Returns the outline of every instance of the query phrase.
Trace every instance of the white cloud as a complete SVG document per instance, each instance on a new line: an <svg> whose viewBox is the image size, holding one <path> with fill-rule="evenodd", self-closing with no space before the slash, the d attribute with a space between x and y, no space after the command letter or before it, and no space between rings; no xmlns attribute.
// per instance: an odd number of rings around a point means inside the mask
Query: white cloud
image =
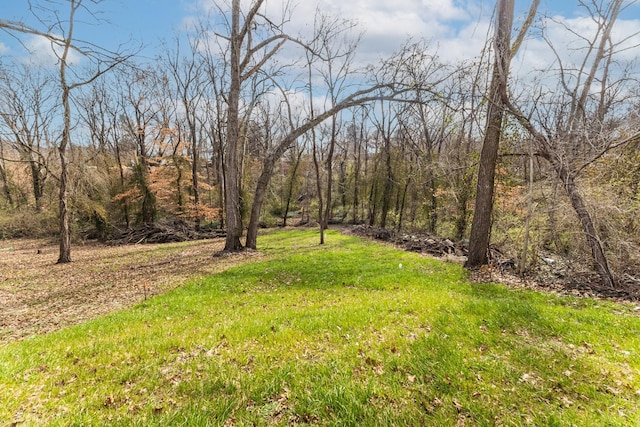
<svg viewBox="0 0 640 427"><path fill-rule="evenodd" d="M588 41L595 40L598 30L597 23L590 17L567 18L560 16L554 16L543 20L546 38L551 41L551 46L539 37L530 39L526 44L519 58L524 68L540 70L548 67L552 64L557 64L559 58L564 68L576 69L581 67L587 53ZM640 44L640 21L619 19L615 24L612 33L612 39L617 51L616 61L626 62L637 59L638 54L636 46ZM591 54L591 59L595 54L595 49ZM589 67L590 61L586 62Z"/></svg>
<svg viewBox="0 0 640 427"><path fill-rule="evenodd" d="M401 48L407 39L428 39L436 42L441 39L455 35L455 27L470 18L465 8L455 5L452 0L398 0L391 2L384 0L361 0L355 1L333 0L322 0L314 3L310 2L304 4L304 12L299 15L310 20L315 10L316 4L320 10L345 19L350 19L358 23L360 28L365 32L361 42L360 53L364 58L375 59L382 56L386 56Z"/></svg>
<svg viewBox="0 0 640 427"><path fill-rule="evenodd" d="M40 36L31 36L26 40L24 44L28 52L27 56L22 58L22 62L28 65L50 67L56 66L62 53L62 47L55 45L45 38ZM80 63L82 59L81 55L71 49L68 56L67 63L70 65L74 65Z"/></svg>
<svg viewBox="0 0 640 427"><path fill-rule="evenodd" d="M494 2L485 0L353 0L294 0L295 7L288 23L287 31L291 34L303 34L311 31L317 10L339 18L351 20L358 24L354 37L360 31L364 31L358 50L357 63L373 63L398 51L408 39L426 39L442 61L454 63L466 59L477 59L493 34L491 24ZM551 19L543 20L548 37L552 40L559 56L569 64L578 64L584 55L585 39L595 34L596 25L590 17L579 14L580 9L563 3L563 16L557 14ZM532 32L526 40L513 64L513 72L520 76L548 69L556 60L555 55L545 41ZM640 36L628 38L640 31L640 20L622 17L616 23L613 33L614 40L626 40L620 47L620 60L631 61L638 56L638 50L631 48L640 44ZM265 14L277 20L282 14L283 0L265 0L263 6ZM206 9L210 10L214 2L228 6L231 0L197 0L201 12ZM291 46L283 51L286 60L299 57L303 54ZM526 8L516 11L515 26L517 32L527 13ZM251 0L243 0L245 11Z"/></svg>
<svg viewBox="0 0 640 427"><path fill-rule="evenodd" d="M467 59L478 57L481 53L487 43L487 38L492 36L490 28L491 24L487 18L479 21L473 21L460 28L453 36L434 39L437 44L439 57L445 62L455 63Z"/></svg>
<svg viewBox="0 0 640 427"><path fill-rule="evenodd" d="M475 0L396 0L392 2L385 0L319 0L315 1L303 0L296 2L286 30L292 34L306 34L312 29L315 14L317 10L335 17L350 20L358 24L358 28L354 33L365 31L359 47L359 61L374 61L381 57L387 56L400 49L409 38L433 40L434 44L456 39L461 26L474 21L482 10ZM265 0L263 7L265 13L276 21L282 16L283 0ZM198 0L195 4L201 17L215 8L213 0ZM456 45L465 47L464 52L468 52L469 40L460 40ZM243 0L242 4L246 10L251 0ZM221 0L218 4L225 5L229 1ZM467 36L467 30L461 37Z"/></svg>

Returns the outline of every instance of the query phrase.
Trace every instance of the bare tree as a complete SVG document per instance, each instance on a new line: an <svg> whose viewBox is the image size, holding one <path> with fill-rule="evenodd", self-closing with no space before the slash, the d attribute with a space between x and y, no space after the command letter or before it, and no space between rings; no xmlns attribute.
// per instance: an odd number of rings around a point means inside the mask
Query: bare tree
<svg viewBox="0 0 640 427"><path fill-rule="evenodd" d="M497 19L494 41L494 59L491 84L488 96L488 107L485 134L479 163L474 215L472 224L468 259L465 266L475 267L488 263L488 251L491 228L491 219L493 208L495 172L496 167L504 113L504 100L502 95L507 89L509 70L511 60L518 50L536 14L539 0L533 0L526 20L513 46L511 46L511 35L514 13L514 0L498 0L496 9Z"/></svg>
<svg viewBox="0 0 640 427"><path fill-rule="evenodd" d="M201 146L198 115L203 103L203 98L207 95L207 91L205 78L206 64L199 55L200 45L200 39L190 37L188 50L183 52L179 38L175 38L175 49L166 49L164 59L173 82L177 96L180 101L187 130L187 138L191 159L191 187L193 199L193 214L196 230L200 229L201 216L200 211L200 193L199 178Z"/></svg>
<svg viewBox="0 0 640 427"><path fill-rule="evenodd" d="M125 190L127 183L125 161L132 160L135 152L135 146L131 143L127 145L127 139L120 119L124 112L121 108L123 104L119 92L112 89L118 86L119 79L116 77L110 80L102 79L89 86L89 90L78 100L80 116L89 131L94 150L99 155L104 157L107 174L113 160L118 170L118 178L117 183L112 189L113 195L122 194ZM131 226L130 210L128 200L124 199L119 202L122 208L122 218L127 228Z"/></svg>
<svg viewBox="0 0 640 427"><path fill-rule="evenodd" d="M68 0L64 2L67 6L67 16L62 18L59 9L59 2L44 0L36 7L29 3L30 10L43 25L50 22L45 29L37 29L20 22L0 20L0 28L10 32L35 35L46 38L51 44L52 50L58 61L58 83L61 94L60 99L63 111L62 122L62 131L57 147L60 163L59 188L59 209L60 243L58 263L66 263L71 262L71 235L68 200L69 182L67 151L71 143L72 115L71 94L75 89L91 83L107 72L128 59L132 55L119 50L115 52L100 48L94 44L80 40L75 37L75 30L78 12L82 14L87 18L97 20L97 15L81 0ZM95 68L89 75L82 77L74 71L70 59L72 52L78 54L82 57L91 61ZM91 0L90 5L100 4L102 0ZM47 16L46 20L43 15Z"/></svg>
<svg viewBox="0 0 640 427"><path fill-rule="evenodd" d="M378 154L382 165L381 177L379 179L382 184L380 215L379 224L381 228L386 228L387 224L387 218L391 205L392 192L396 184L392 162L392 143L398 133L399 125L399 111L403 107L399 104L382 100L376 109L377 113L371 116L376 130L374 137L380 141L381 150Z"/></svg>
<svg viewBox="0 0 640 427"><path fill-rule="evenodd" d="M146 224L155 223L156 211L156 198L150 187L150 160L154 152L159 154L149 136L154 126L157 128L159 109L154 101L160 97L158 79L154 70L148 69L144 70L133 70L129 73L123 74L122 79L126 84L120 97L121 120L127 135L134 142L136 149L135 182L141 193L142 200L141 207L141 221Z"/></svg>
<svg viewBox="0 0 640 427"><path fill-rule="evenodd" d="M591 252L594 267L604 286L615 287L615 280L608 261L602 241L577 182L580 173L612 149L639 139L640 133L624 128L619 106L630 91L628 86L637 84L627 76L628 71L626 61L616 59L617 54L631 48L627 45L630 37L616 40L613 36L613 28L622 10L633 3L622 0L613 0L609 2L581 2L581 6L587 10L596 28L593 34L578 34L566 24L560 23L571 34L583 43L579 58L565 57L543 31L543 36L556 57L558 84L547 93L538 95L538 99L525 107L516 103L503 87L502 99L508 110L531 135L535 146L535 155L548 161L565 191L579 220Z"/></svg>
<svg viewBox="0 0 640 427"><path fill-rule="evenodd" d="M308 63L313 65L321 78L323 88L326 92L326 108L335 106L341 96L349 92L352 77L355 71L353 64L354 58L361 34L352 35L355 24L349 21L332 18L324 13L317 11L315 19L316 34L312 43L307 51ZM340 123L337 113L330 118L327 153L323 163L326 171L325 200L324 209L319 210L319 220L321 236L321 242L324 243L324 232L328 227L328 223L332 216L333 200L333 165L338 136L340 131ZM313 57L320 57L322 61L314 61ZM322 199L322 190L317 196ZM313 96L309 100L313 105ZM316 109L311 104L311 110Z"/></svg>
<svg viewBox="0 0 640 427"><path fill-rule="evenodd" d="M503 88L507 83L507 79L511 57L510 46L510 41L514 11L514 0L497 0L497 22L494 41L494 61L491 85L489 92L489 99L485 135L479 163L475 208L471 231L468 259L466 265L470 267L476 267L487 263L489 240L491 225L491 215L493 208L494 181L500 138L502 130L503 110L501 95Z"/></svg>
<svg viewBox="0 0 640 427"><path fill-rule="evenodd" d="M368 131L366 125L368 113L367 105L359 107L352 117L352 122L349 128L349 137L353 144L352 150L353 174L352 207L352 220L353 224L358 224L361 220L360 212L361 192L361 175L363 168L363 156L367 157L366 148L366 141L368 138Z"/></svg>
<svg viewBox="0 0 640 427"><path fill-rule="evenodd" d="M226 58L222 55L213 55L215 47L210 44L211 40L206 37L202 37L205 43L203 49L206 53L204 57L206 72L210 85L212 96L203 100L203 115L199 116L200 125L204 130L204 137L208 140L210 147L210 157L209 161L214 177L213 181L218 187L218 205L220 209L220 228L225 229L225 210L226 166L225 162L226 142L226 119L227 111L226 104L227 82L228 78ZM202 35L208 34L205 27L200 30Z"/></svg>
<svg viewBox="0 0 640 427"><path fill-rule="evenodd" d="M242 147L246 123L241 118L240 103L244 86L263 71L266 65L282 48L288 42L310 49L311 43L304 43L284 32L290 9L286 7L281 20L277 21L266 16L261 11L265 0L253 0L243 15L240 0L233 0L231 4L231 21L228 25L229 34L224 36L217 34L228 43L228 60L224 63L228 70L228 87L223 94L226 100L226 143L224 152L225 176L225 205L227 228L225 251L237 251L243 248L240 239L242 233L241 198L241 165L240 148ZM313 114L303 123L290 129L264 158L261 172L256 185L247 234L246 247L255 248L259 216L266 189L273 174L274 165L298 138L341 111L380 98L379 92L384 88L389 89L396 93L410 90L406 88L395 88L385 82L360 91L351 91L320 114ZM256 99L247 99L245 105L251 108L255 105ZM224 8L217 4L222 16L226 16Z"/></svg>
<svg viewBox="0 0 640 427"><path fill-rule="evenodd" d="M225 153L226 172L225 193L225 204L227 228L225 251L237 251L242 249L240 238L242 234L240 172L239 150L242 136L240 114L240 106L241 94L243 84L256 74L265 63L277 53L287 39L282 31L282 27L274 24L267 20L261 26L276 32L254 44L253 36L257 29L259 19L263 18L260 9L265 0L255 0L250 3L250 8L241 22L241 7L240 0L232 0L231 13L230 33L226 38L229 44L229 55L230 81L227 96L227 141Z"/></svg>
<svg viewBox="0 0 640 427"><path fill-rule="evenodd" d="M42 212L45 182L50 175L48 169L50 161L51 149L54 145L52 123L56 114L59 114L58 107L55 103L56 93L50 86L48 76L40 69L17 65L16 74L3 79L0 89L0 119L3 126L11 136L10 144L20 156L20 161L27 163L31 177L32 191L36 210Z"/></svg>
<svg viewBox="0 0 640 427"><path fill-rule="evenodd" d="M381 95L374 94L381 90L382 86L377 86L358 91L351 94L342 99L332 107L318 114L313 115L301 124L290 129L280 140L264 160L262 170L258 179L254 196L254 201L251 208L251 216L248 228L246 244L247 248L255 248L256 243L259 215L262 204L267 187L273 174L273 168L276 163L288 149L290 149L297 139L307 133L314 130L319 124L332 117L340 111L380 99ZM291 107L289 103L288 108L291 114Z"/></svg>

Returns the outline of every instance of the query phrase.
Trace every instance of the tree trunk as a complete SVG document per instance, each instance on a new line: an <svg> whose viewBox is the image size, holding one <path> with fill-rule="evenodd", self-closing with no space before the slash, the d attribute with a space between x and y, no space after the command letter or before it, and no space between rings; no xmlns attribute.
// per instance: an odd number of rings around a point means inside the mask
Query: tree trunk
<svg viewBox="0 0 640 427"><path fill-rule="evenodd" d="M32 183L33 191L35 202L36 211L41 212L43 209L42 201L44 194L44 181L39 163L31 157L31 154L29 154L30 159L29 161L32 178Z"/></svg>
<svg viewBox="0 0 640 427"><path fill-rule="evenodd" d="M491 228L491 220L493 207L495 171L502 126L503 112L502 92L506 85L510 59L510 35L512 27L514 0L499 0L498 7L498 23L496 32L495 57L490 90L490 97L487 116L487 125L479 165L475 208L472 225L468 259L466 263L466 267L477 267L488 263L488 251Z"/></svg>
<svg viewBox="0 0 640 427"><path fill-rule="evenodd" d="M326 161L327 172L326 199L325 211L320 224L321 229L326 230L328 227L329 220L332 216L332 202L333 180L333 160L337 134L336 136L337 129L336 131L337 120L335 116L332 116L332 129L329 149Z"/></svg>
<svg viewBox="0 0 640 427"><path fill-rule="evenodd" d="M143 224L152 224L155 222L156 210L156 202L155 197L149 186L149 169L148 156L145 143L146 136L144 126L139 120L137 134L136 136L140 151L139 161L138 165L139 171L138 184L142 192L142 197L141 218Z"/></svg>
<svg viewBox="0 0 640 427"><path fill-rule="evenodd" d="M402 228L404 219L404 215L406 204L406 199L409 187L411 186L411 180L412 180L411 176L413 172L412 167L413 169L413 162L410 167L408 175L401 197L398 212L399 213L398 218L398 223L395 230L400 231Z"/></svg>
<svg viewBox="0 0 640 427"><path fill-rule="evenodd" d="M388 213L390 209L394 178L393 173L391 158L390 136L385 136L385 146L384 150L385 160L385 184L383 190L381 212L380 227L384 229L386 225Z"/></svg>
<svg viewBox="0 0 640 427"><path fill-rule="evenodd" d="M59 59L60 67L60 82L62 93L61 97L63 109L63 127L61 139L58 149L60 161L59 213L60 237L59 257L57 263L67 263L71 262L71 235L69 222L68 201L68 175L66 154L67 148L70 143L71 122L70 87L67 82L66 77L67 58L71 47L71 42L73 34L73 18L76 6L72 0L68 34L65 40L63 53Z"/></svg>
<svg viewBox="0 0 640 427"><path fill-rule="evenodd" d="M428 159L430 165L428 171L429 195L430 204L429 209L429 232L433 233L437 232L436 231L438 220L438 201L436 195L437 188L436 187L436 180L432 169L433 161L431 158L431 153L429 153L429 161Z"/></svg>
<svg viewBox="0 0 640 427"><path fill-rule="evenodd" d="M316 175L316 184L318 196L318 220L320 224L320 243L321 245L325 243L324 237L323 216L324 214L322 189L320 169L320 162L319 162L314 131L313 142L313 157L314 167Z"/></svg>
<svg viewBox="0 0 640 427"><path fill-rule="evenodd" d="M4 142L0 137L0 177L3 187L3 193L9 205L13 207L13 198L12 198L8 175L6 169L5 163L4 148Z"/></svg>
<svg viewBox="0 0 640 427"><path fill-rule="evenodd" d="M376 176L374 170L374 175L372 175L372 183L370 188L368 204L368 225L372 227L375 225L375 221L377 214L377 203L378 199L377 194L377 181Z"/></svg>
<svg viewBox="0 0 640 427"><path fill-rule="evenodd" d="M300 164L301 158L304 152L304 148L300 150L295 158L295 160L288 186L284 212L283 217L283 227L286 227L287 223L287 219L290 208L291 200L293 196L294 185L295 185L297 173Z"/></svg>
<svg viewBox="0 0 640 427"><path fill-rule="evenodd" d="M595 269L599 276L603 285L611 288L615 288L615 281L607 260L606 256L596 229L582 197L575 183L574 177L562 162L554 157L548 157L565 189L573 207L581 223L586 239L591 251Z"/></svg>
<svg viewBox="0 0 640 427"><path fill-rule="evenodd" d="M59 148L59 154L61 170L60 174L59 203L59 226L60 240L58 264L71 262L71 234L69 222L68 201L68 175L65 145L61 145Z"/></svg>
<svg viewBox="0 0 640 427"><path fill-rule="evenodd" d="M58 147L61 171L60 169L59 208L59 232L60 236L59 257L57 263L67 263L71 262L71 237L69 221L68 202L68 175L66 153L70 138L69 134L71 127L71 114L69 98L69 88L66 84L65 77L65 67L61 64L62 102L64 110L63 123L64 127L60 144ZM64 65L65 56L63 56L62 60Z"/></svg>
<svg viewBox="0 0 640 427"><path fill-rule="evenodd" d="M200 209L199 179L198 173L199 171L199 148L198 137L195 123L193 118L189 118L189 126L192 143L192 180L193 202L195 210L194 215L194 226L196 231L200 231L201 221L199 207Z"/></svg>
<svg viewBox="0 0 640 427"><path fill-rule="evenodd" d="M115 140L114 142L115 146L115 152L116 160L118 165L120 182L121 187L123 192L126 186L124 172L124 167L122 163L122 160L120 152L119 141ZM130 225L129 207L126 199L122 199L123 208L123 213L127 229L129 229Z"/></svg>
<svg viewBox="0 0 640 427"><path fill-rule="evenodd" d="M241 203L238 153L240 134L239 102L241 87L240 51L242 47L242 39L240 33L240 0L232 0L232 25L230 41L230 86L228 98L227 137L226 163L225 202L227 233L224 251L231 252L239 251L243 249L240 239L242 234Z"/></svg>
<svg viewBox="0 0 640 427"><path fill-rule="evenodd" d="M346 165L346 159L347 158L342 158L339 164L339 175L338 188L340 196L342 211L341 223L345 222L348 212L347 200L346 185L347 178ZM346 152L344 156L346 157Z"/></svg>
<svg viewBox="0 0 640 427"><path fill-rule="evenodd" d="M276 155L266 157L261 174L257 182L253 201L251 209L250 219L247 231L245 246L250 249L257 249L257 234L261 209L268 186L273 173L273 170L276 162L280 157Z"/></svg>
<svg viewBox="0 0 640 427"><path fill-rule="evenodd" d="M225 222L225 209L226 177L226 169L223 149L222 146L222 140L220 140L220 150L218 160L218 167L217 169L219 190L218 193L218 205L220 208L220 229L224 230L226 225Z"/></svg>
<svg viewBox="0 0 640 427"><path fill-rule="evenodd" d="M353 225L358 224L360 219L359 212L359 202L360 204L359 195L360 176L361 170L361 140L356 137L354 138L355 166L354 175L353 204Z"/></svg>

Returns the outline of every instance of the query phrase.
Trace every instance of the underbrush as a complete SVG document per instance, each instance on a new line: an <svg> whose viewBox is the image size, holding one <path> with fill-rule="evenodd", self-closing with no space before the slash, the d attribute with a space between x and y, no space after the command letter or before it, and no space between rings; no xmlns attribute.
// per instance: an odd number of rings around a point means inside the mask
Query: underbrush
<svg viewBox="0 0 640 427"><path fill-rule="evenodd" d="M59 231L59 225L57 213L49 210L44 210L39 212L30 207L26 206L21 208L9 210L0 210L0 239L29 238L49 238L57 235Z"/></svg>
<svg viewBox="0 0 640 427"><path fill-rule="evenodd" d="M199 279L126 310L81 325L0 348L0 418L19 425L279 425L301 424L342 425L602 425L619 426L640 425L640 319L633 306L509 289L500 285L470 283L463 268L336 232L327 232L327 245L319 246L317 231L287 231L261 235L260 250L269 255L262 260Z"/></svg>

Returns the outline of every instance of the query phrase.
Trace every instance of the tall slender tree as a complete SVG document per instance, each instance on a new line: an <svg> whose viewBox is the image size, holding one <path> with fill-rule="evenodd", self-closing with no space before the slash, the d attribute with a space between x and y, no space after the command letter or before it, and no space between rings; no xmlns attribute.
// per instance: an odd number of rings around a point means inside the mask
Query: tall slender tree
<svg viewBox="0 0 640 427"><path fill-rule="evenodd" d="M497 0L496 13L496 25L494 39L494 58L492 76L488 97L488 107L484 139L479 162L474 214L472 223L468 259L466 263L467 267L476 267L488 263L488 252L491 229L494 194L494 185L499 145L501 137L504 112L504 100L503 93L507 92L508 77L511 60L518 50L536 14L539 0L533 0L526 20L513 46L511 46L511 36L514 14L514 0Z"/></svg>
<svg viewBox="0 0 640 427"><path fill-rule="evenodd" d="M479 164L474 215L472 224L467 265L471 267L476 267L487 263L493 204L495 172L502 129L503 115L502 94L503 86L507 84L507 79L511 57L510 50L510 44L514 10L514 0L497 0L497 21L494 39L494 60L488 106L487 119L483 144Z"/></svg>
<svg viewBox="0 0 640 427"><path fill-rule="evenodd" d="M71 263L71 237L69 203L69 179L67 151L71 144L72 114L71 95L75 89L91 83L132 56L133 54L118 50L114 52L98 47L93 43L80 40L75 35L78 14L83 12L84 18L98 20L97 15L83 0L67 0L63 2L67 6L65 19L61 15L60 2L48 0L41 0L41 4L35 7L29 2L30 9L39 23L53 22L44 29L38 29L20 22L0 20L0 28L14 33L27 34L43 37L51 43L51 52L57 59L57 81L60 92L60 102L62 106L62 130L57 149L60 162L59 187L59 217L60 239L58 263ZM79 73L69 74L72 65L71 56L72 52L92 62L94 69L87 77L78 77ZM90 0L89 5L101 4L103 0Z"/></svg>

